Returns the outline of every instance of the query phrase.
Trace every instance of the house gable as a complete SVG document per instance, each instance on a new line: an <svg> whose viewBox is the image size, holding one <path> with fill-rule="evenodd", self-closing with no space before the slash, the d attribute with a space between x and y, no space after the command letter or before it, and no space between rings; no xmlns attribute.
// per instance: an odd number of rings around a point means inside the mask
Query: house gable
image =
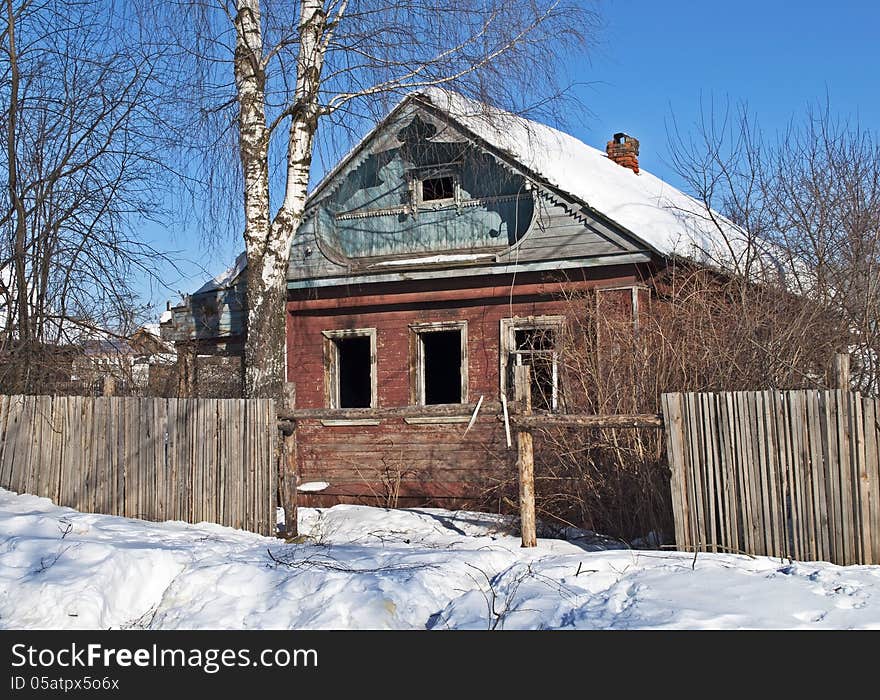
<svg viewBox="0 0 880 700"><path fill-rule="evenodd" d="M565 195L541 184L529 173L430 104L414 98L404 102L333 171L313 193L305 220L292 245L288 278L290 288L335 285L343 280L363 282L417 278L422 270L434 276L453 276L510 272L513 264L562 262L562 268L607 264L609 257L626 256L628 263L647 259L648 250L633 237Z"/></svg>

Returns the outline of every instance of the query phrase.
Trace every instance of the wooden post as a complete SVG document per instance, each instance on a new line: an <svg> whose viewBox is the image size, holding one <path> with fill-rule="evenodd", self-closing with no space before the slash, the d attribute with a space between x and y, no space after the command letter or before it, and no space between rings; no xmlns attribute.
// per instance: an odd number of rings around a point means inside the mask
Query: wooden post
<svg viewBox="0 0 880 700"><path fill-rule="evenodd" d="M851 390L850 372L850 357L848 353L839 353L834 355L834 372L835 388L848 392Z"/></svg>
<svg viewBox="0 0 880 700"><path fill-rule="evenodd" d="M196 374L197 352L194 345L189 343L178 350L177 379L177 397L196 397Z"/></svg>
<svg viewBox="0 0 880 700"><path fill-rule="evenodd" d="M516 433L518 456L517 463L519 474L520 511L521 519L522 547L533 547L537 545L536 534L533 437L529 429L518 429ZM515 395L521 415L531 415L531 368L527 366L516 366L514 379Z"/></svg>
<svg viewBox="0 0 880 700"><path fill-rule="evenodd" d="M290 538L298 536L297 489L297 458L296 425L294 421L293 429L283 435L281 455L279 463L279 492L284 513L284 528L283 537ZM295 403L295 387L293 383L287 382L284 386L284 398L285 408L293 410Z"/></svg>
<svg viewBox="0 0 880 700"><path fill-rule="evenodd" d="M115 377L111 374L105 374L103 381L103 389L102 393L104 397L111 397L115 395L116 385L116 381Z"/></svg>

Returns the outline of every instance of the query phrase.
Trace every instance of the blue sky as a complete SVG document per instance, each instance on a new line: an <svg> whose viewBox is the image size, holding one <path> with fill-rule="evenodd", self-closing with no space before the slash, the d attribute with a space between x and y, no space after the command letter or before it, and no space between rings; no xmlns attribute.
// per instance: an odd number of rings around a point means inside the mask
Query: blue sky
<svg viewBox="0 0 880 700"><path fill-rule="evenodd" d="M667 126L673 113L681 130L686 134L698 117L701 100L746 102L768 134L782 129L809 104L829 98L834 113L859 119L862 126L876 132L880 123L880 50L876 34L880 21L880 2L851 0L786 2L779 0L722 2L687 0L601 0L600 5L605 24L587 61L571 62L566 68L579 83L576 93L591 113L571 115L565 130L600 149L615 131L626 131L641 140L640 166L677 185L681 185L668 165ZM179 251L175 256L185 275L168 274L167 288L146 289L158 314L167 299L177 299L177 291L190 291L231 264L242 245L234 233L221 246L207 247L196 231L153 231L157 247Z"/></svg>
<svg viewBox="0 0 880 700"><path fill-rule="evenodd" d="M640 166L678 185L668 165L666 124L673 112L682 131L693 127L701 101L746 101L766 133L781 129L808 104L829 96L833 112L858 118L863 126L875 131L880 123L880 45L876 36L880 20L880 3L870 0L803 1L763 0L737 0L733 2L670 0L602 0L601 5L606 25L589 64L568 68L589 86L578 88L578 95L594 114L569 130L590 145L602 147L614 131L626 131L641 140Z"/></svg>

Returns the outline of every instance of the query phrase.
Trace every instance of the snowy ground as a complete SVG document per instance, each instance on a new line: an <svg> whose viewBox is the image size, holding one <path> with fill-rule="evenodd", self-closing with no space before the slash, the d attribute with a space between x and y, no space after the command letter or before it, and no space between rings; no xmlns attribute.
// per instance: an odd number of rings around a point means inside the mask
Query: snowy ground
<svg viewBox="0 0 880 700"><path fill-rule="evenodd" d="M692 555L668 552L601 549L594 541L540 540L537 548L523 551L502 517L437 510L390 511L351 506L303 512L303 530L311 534L306 543L292 544L210 524L156 523L75 512L44 499L0 490L0 628L506 628L880 628L880 567L840 567L825 563L787 563L777 559L700 554L695 563Z"/></svg>

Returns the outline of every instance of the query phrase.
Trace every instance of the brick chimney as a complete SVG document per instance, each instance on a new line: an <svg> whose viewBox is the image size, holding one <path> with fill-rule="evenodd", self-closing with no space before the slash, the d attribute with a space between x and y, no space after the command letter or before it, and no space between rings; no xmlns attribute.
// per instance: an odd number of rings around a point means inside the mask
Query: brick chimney
<svg viewBox="0 0 880 700"><path fill-rule="evenodd" d="M606 152L609 158L619 165L630 169L637 174L639 173L638 157L639 151L639 141L625 133L621 132L613 134L613 140L608 142L606 146Z"/></svg>

